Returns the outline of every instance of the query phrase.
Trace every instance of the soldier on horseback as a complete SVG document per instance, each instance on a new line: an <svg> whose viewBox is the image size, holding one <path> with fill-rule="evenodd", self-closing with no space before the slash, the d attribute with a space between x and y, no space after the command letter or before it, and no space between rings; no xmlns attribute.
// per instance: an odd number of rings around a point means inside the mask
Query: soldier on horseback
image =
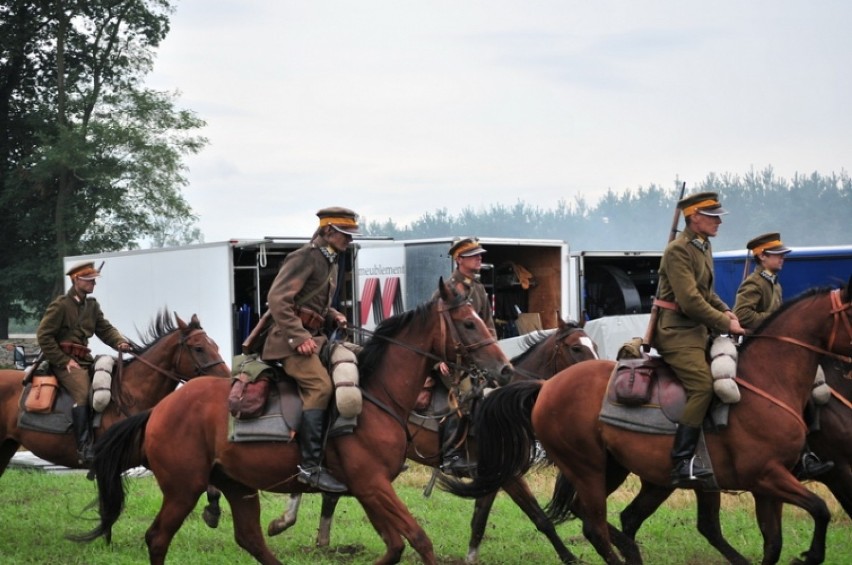
<svg viewBox="0 0 852 565"><path fill-rule="evenodd" d="M746 246L753 256L756 268L741 284L737 292L734 311L744 328L754 330L783 304L782 289L778 276L783 267L784 256L792 250L783 245L778 232L764 234L749 241ZM806 442L799 462L794 469L794 474L801 480L809 479L833 469L833 462L822 462L810 449ZM806 419L813 420L816 416L807 412L815 410L809 401L806 410Z"/></svg>
<svg viewBox="0 0 852 565"><path fill-rule="evenodd" d="M347 492L347 487L332 476L321 464L323 449L323 436L325 413L331 399L333 387L332 380L319 355L327 339L322 330L327 322L344 328L347 324L346 316L330 306L337 285L338 255L345 251L358 231L357 215L351 209L332 207L318 211L319 225L310 242L286 257L268 293L268 304L273 322L265 342L261 358L265 361L281 361L285 372L297 381L303 404L302 420L297 435L301 450L302 460L297 478L300 482L325 491L336 493Z"/></svg>
<svg viewBox="0 0 852 565"><path fill-rule="evenodd" d="M449 254L455 262L456 266L448 283L454 287L458 293L468 298L472 303L476 312L484 322L492 336L496 339L496 331L491 306L484 286L480 281L480 273L482 265L482 256L486 251L475 237L455 238L449 250ZM443 426L443 443L452 445L444 454L442 468L445 471L463 472L469 470L472 465L467 459L461 438L457 438L463 422L467 415L462 413L462 406L447 416ZM441 362L437 366L438 372L445 378L451 374L446 363Z"/></svg>
<svg viewBox="0 0 852 565"><path fill-rule="evenodd" d="M79 463L87 466L92 460L91 447L94 438L90 428L90 408L89 404L91 377L89 372L94 360L88 345L88 339L95 335L106 344L122 352L132 351L131 344L104 316L97 300L89 295L93 292L97 278L101 276L100 269L95 269L94 262L86 261L72 266L67 273L73 283L67 294L57 297L48 307L37 329L37 340L45 359L49 362L51 370L73 399L72 416L72 426L77 444Z"/></svg>
<svg viewBox="0 0 852 565"><path fill-rule="evenodd" d="M720 204L716 193L704 192L683 198L677 203L687 223L684 231L666 247L660 263L658 297L654 303L659 309L652 344L671 367L686 391L687 401L676 432L671 458L673 462L672 486L693 486L695 481L712 478L712 471L702 465L695 455L703 421L713 397L713 377L705 356L710 332L742 335L743 330L736 316L714 291L712 250L709 238L716 236L722 215L727 213Z"/></svg>

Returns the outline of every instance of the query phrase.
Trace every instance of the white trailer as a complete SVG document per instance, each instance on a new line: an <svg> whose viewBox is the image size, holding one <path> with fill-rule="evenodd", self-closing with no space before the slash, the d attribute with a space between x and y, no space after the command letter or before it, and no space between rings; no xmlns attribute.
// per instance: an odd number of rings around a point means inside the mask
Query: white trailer
<svg viewBox="0 0 852 565"><path fill-rule="evenodd" d="M267 238L258 240L235 240L170 248L128 251L65 257L65 268L79 261L90 260L99 265L104 262L103 275L93 293L101 305L106 318L129 338L138 341L138 331L145 332L158 312L166 307L187 322L193 314L197 314L203 327L219 346L223 357L228 363L239 350L240 345L265 309L267 293L284 257L307 242L307 238ZM353 251L340 256L342 264L335 306L354 321L356 282ZM108 352L109 348L94 338L90 346L96 352Z"/></svg>

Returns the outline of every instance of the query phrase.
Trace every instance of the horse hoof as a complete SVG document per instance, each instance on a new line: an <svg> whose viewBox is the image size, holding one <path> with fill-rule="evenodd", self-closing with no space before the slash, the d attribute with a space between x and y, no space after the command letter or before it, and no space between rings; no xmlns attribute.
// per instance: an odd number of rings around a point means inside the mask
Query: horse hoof
<svg viewBox="0 0 852 565"><path fill-rule="evenodd" d="M202 516L203 520L208 527L213 528L217 528L218 526L221 513L221 510L217 510L211 509L209 506L204 509Z"/></svg>
<svg viewBox="0 0 852 565"><path fill-rule="evenodd" d="M274 536L279 534L290 528L295 522L295 520L289 520L285 518L278 518L271 521L268 526L267 531L268 536Z"/></svg>

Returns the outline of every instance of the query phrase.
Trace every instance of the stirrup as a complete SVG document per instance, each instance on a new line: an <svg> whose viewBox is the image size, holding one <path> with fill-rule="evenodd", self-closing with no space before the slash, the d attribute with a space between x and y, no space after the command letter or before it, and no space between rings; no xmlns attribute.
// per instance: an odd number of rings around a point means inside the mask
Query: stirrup
<svg viewBox="0 0 852 565"><path fill-rule="evenodd" d="M676 462L671 472L672 486L694 486L695 483L700 483L709 480L713 477L713 472L709 469L696 465L697 458L694 454L691 458L681 460Z"/></svg>

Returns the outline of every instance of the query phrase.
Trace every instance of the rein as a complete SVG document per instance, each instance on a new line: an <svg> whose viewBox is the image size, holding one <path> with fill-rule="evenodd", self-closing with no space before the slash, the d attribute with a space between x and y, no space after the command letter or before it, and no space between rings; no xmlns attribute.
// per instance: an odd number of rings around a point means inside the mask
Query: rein
<svg viewBox="0 0 852 565"><path fill-rule="evenodd" d="M796 345L822 355L828 356L848 364L852 362L852 358L829 351L833 346L838 333L838 329L842 323L852 345L852 325L850 321L848 311L852 306L852 301L844 304L840 298L840 289L836 289L830 292L832 306L830 314L833 318L833 324L828 343L828 351L792 337L756 334L749 337L754 338L768 338ZM751 391L769 400L790 413L803 428L807 435L807 427L800 414L779 399L743 380L739 377L735 377L736 382ZM852 404L829 387L832 394L848 407L852 409Z"/></svg>
<svg viewBox="0 0 852 565"><path fill-rule="evenodd" d="M833 324L828 343L828 349L823 349L797 339L785 336L780 336L757 334L751 335L750 338L767 338L797 345L819 354L824 355L848 364L852 362L852 357L839 354L830 351L834 344L841 321L850 339L850 344L852 344L852 323L847 312L852 306L852 301L843 304L840 299L840 289L834 289L830 294L832 305L830 313L833 317Z"/></svg>

